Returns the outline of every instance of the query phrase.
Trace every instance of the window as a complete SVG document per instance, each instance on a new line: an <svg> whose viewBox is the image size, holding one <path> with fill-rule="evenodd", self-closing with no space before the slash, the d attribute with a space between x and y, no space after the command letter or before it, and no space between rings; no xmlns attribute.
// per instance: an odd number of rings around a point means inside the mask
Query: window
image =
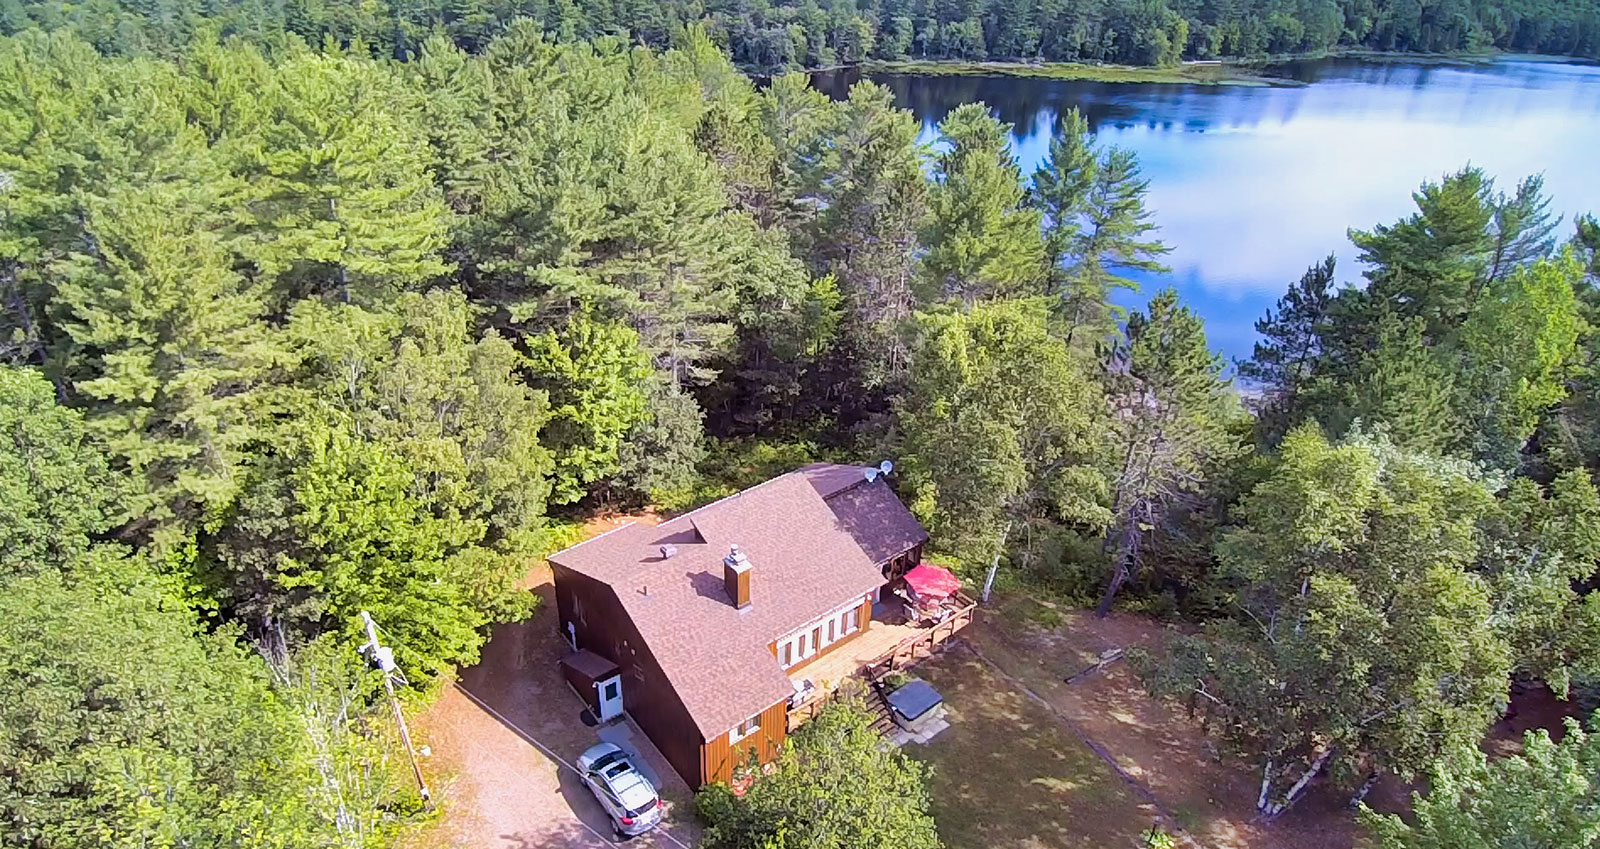
<svg viewBox="0 0 1600 849"><path fill-rule="evenodd" d="M776 653L784 669L813 657L847 636L860 630L862 623L860 612L861 602L853 602L849 606L835 610L778 641Z"/></svg>
<svg viewBox="0 0 1600 849"><path fill-rule="evenodd" d="M731 741L737 741L747 737L760 730L760 714L753 716L736 726L731 733Z"/></svg>
<svg viewBox="0 0 1600 849"><path fill-rule="evenodd" d="M603 698L607 700L612 700L617 698L619 689L619 681L613 680L605 684Z"/></svg>

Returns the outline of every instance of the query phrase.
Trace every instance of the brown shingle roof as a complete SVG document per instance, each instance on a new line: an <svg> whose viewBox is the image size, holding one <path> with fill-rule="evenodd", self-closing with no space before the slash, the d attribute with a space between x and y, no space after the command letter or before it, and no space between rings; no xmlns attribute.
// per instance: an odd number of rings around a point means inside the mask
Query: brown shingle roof
<svg viewBox="0 0 1600 849"><path fill-rule="evenodd" d="M585 649L576 651L566 655L560 660L561 664L570 667L588 679L596 681L617 671L617 665L611 661L599 655Z"/></svg>
<svg viewBox="0 0 1600 849"><path fill-rule="evenodd" d="M792 472L657 526L631 524L551 556L551 561L611 585L706 740L711 739L792 694L792 686L769 648L770 643L854 600L863 600L884 581L874 561L804 475ZM722 559L736 543L751 561L751 606L742 610L733 607L724 588ZM677 548L673 556L663 559L659 548L670 543Z"/></svg>
<svg viewBox="0 0 1600 849"><path fill-rule="evenodd" d="M928 540L930 536L879 475L868 481L865 468L845 465L817 463L802 468L799 473L807 478L833 511L843 527L875 563L880 563Z"/></svg>

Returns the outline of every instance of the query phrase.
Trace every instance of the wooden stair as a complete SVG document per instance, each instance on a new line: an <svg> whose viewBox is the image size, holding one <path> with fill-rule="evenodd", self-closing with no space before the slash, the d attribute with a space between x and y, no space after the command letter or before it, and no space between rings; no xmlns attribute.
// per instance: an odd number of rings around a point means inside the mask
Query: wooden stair
<svg viewBox="0 0 1600 849"><path fill-rule="evenodd" d="M886 736L890 735L897 727L894 721L892 711L887 701L886 692L880 681L872 680L870 687L872 695L867 701L867 708L873 719L871 726L872 730L881 735Z"/></svg>

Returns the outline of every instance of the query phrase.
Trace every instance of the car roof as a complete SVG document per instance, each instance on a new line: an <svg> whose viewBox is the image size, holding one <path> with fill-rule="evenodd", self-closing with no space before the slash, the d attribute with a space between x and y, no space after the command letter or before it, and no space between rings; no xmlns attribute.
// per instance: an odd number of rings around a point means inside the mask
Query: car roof
<svg viewBox="0 0 1600 849"><path fill-rule="evenodd" d="M629 769L606 779L616 797L623 805L631 810L645 806L655 801L657 797L655 790L643 776L635 770Z"/></svg>

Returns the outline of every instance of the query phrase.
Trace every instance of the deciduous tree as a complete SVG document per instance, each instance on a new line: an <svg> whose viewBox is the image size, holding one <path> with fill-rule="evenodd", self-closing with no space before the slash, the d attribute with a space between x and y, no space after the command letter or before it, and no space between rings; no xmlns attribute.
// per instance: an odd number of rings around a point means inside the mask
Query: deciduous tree
<svg viewBox="0 0 1600 849"><path fill-rule="evenodd" d="M710 823L705 845L718 849L938 849L939 845L925 783L925 768L892 747L886 747L871 727L870 716L858 702L846 700L829 705L790 739L771 774L759 776L741 798L733 795L724 784L702 790L696 805Z"/></svg>
<svg viewBox="0 0 1600 849"><path fill-rule="evenodd" d="M110 469L103 447L92 439L80 412L57 405L53 388L35 369L0 365L0 585L7 577L73 561L87 552L92 542L127 516L129 481Z"/></svg>
<svg viewBox="0 0 1600 849"><path fill-rule="evenodd" d="M1544 849L1592 849L1600 844L1600 787L1594 778L1600 771L1600 737L1585 731L1570 718L1559 743L1544 729L1528 731L1520 754L1494 760L1475 750L1464 754L1461 761L1431 771L1427 793L1413 793L1411 818L1363 810L1362 818L1381 849L1503 849L1510 846Z"/></svg>
<svg viewBox="0 0 1600 849"><path fill-rule="evenodd" d="M1153 691L1180 699L1234 746L1262 765L1258 810L1273 818L1300 799L1309 783L1327 768L1351 783L1359 800L1379 772L1410 778L1473 748L1503 706L1512 653L1494 623L1490 586L1471 570L1478 555L1478 521L1494 507L1489 485L1468 464L1400 451L1381 439L1359 436L1334 445L1312 427L1300 427L1283 440L1277 469L1235 508L1236 527L1224 533L1216 548L1222 590L1236 616L1211 624L1203 636L1174 638L1167 655L1145 666Z"/></svg>
<svg viewBox="0 0 1600 849"><path fill-rule="evenodd" d="M929 519L935 538L973 563L997 562L1012 526L1035 517L1049 517L1095 532L1110 519L1105 507L1106 481L1097 465L1105 431L1103 399L1098 384L1050 331L1046 306L1038 300L999 302L977 306L969 312L936 312L919 315L918 341L909 391L899 411L908 481L915 493L913 505Z"/></svg>

